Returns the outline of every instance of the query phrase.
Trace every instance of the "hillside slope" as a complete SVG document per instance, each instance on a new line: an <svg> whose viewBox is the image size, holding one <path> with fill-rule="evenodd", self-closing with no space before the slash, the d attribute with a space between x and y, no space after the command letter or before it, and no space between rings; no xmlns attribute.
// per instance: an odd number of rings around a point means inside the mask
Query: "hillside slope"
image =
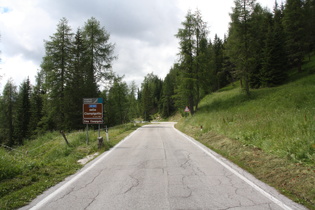
<svg viewBox="0 0 315 210"><path fill-rule="evenodd" d="M292 73L288 83L279 87L251 90L251 98L247 98L242 92L238 84L231 85L205 97L201 102L197 113L192 117L182 118L177 126L180 130L193 136L208 146L239 164L259 178L278 188L278 189L298 202L303 203L309 207L315 206L315 112L315 70L315 55L311 61L306 63L303 67L303 73Z"/></svg>

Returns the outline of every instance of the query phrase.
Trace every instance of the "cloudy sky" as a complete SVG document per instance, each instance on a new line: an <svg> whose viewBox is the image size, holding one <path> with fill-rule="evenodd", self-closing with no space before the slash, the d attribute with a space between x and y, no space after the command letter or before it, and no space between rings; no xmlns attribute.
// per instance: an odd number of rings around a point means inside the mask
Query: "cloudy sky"
<svg viewBox="0 0 315 210"><path fill-rule="evenodd" d="M78 27L82 27L89 18L95 17L111 36L110 42L115 43L115 53L119 58L113 62L113 70L120 76L124 75L127 83L134 81L139 85L147 74L152 72L163 79L177 59L178 47L178 41L175 36L189 9L193 12L198 8L201 12L204 21L208 23L211 39L216 33L222 39L227 32L230 19L229 15L234 5L234 0L0 0L0 31L1 37L0 46L1 54L0 73L2 77L0 81L0 92L9 78L13 79L14 83L18 85L28 77L34 85L35 75L41 64L42 58L45 54L44 41L56 32L56 27L62 17L67 18L74 33ZM256 0L264 7L272 8L276 0Z"/></svg>

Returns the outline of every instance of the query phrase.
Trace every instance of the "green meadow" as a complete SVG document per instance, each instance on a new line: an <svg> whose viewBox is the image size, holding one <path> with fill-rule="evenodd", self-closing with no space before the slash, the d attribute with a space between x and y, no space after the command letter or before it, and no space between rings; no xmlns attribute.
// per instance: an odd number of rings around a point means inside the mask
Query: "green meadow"
<svg viewBox="0 0 315 210"><path fill-rule="evenodd" d="M315 73L315 55L310 60L305 62L302 74L291 70L289 79L286 84L278 87L251 90L251 96L247 97L242 91L239 83L232 84L212 94L206 96L200 103L198 111L192 116L181 118L176 126L182 131L192 136L209 147L246 169L260 179L275 187L280 191L294 200L305 205L311 209L315 209Z"/></svg>

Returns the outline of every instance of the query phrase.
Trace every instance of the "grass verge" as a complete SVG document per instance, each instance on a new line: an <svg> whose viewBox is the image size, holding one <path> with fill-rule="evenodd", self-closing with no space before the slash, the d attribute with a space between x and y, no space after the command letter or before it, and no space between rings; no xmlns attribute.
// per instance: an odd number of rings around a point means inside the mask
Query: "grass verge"
<svg viewBox="0 0 315 210"><path fill-rule="evenodd" d="M292 72L290 80L287 84L277 87L252 90L250 99L242 94L238 84L231 85L205 97L200 103L198 112L192 117L182 118L177 125L178 129L188 134L247 170L261 180L274 187L295 201L304 205L311 209L315 209L315 102L315 55L311 61L303 65L304 73Z"/></svg>
<svg viewBox="0 0 315 210"><path fill-rule="evenodd" d="M25 205L48 188L55 185L82 167L77 161L86 156L97 151L101 153L111 148L137 128L139 127L132 124L117 126L109 129L110 142L106 142L106 136L103 131L100 135L104 137L105 147L98 149L97 141L98 131L89 131L89 145L86 144L86 133L82 131L66 134L69 142L71 146L67 146L62 136L57 132L48 133L34 140L28 141L25 145L10 151L0 148L0 209L15 209Z"/></svg>

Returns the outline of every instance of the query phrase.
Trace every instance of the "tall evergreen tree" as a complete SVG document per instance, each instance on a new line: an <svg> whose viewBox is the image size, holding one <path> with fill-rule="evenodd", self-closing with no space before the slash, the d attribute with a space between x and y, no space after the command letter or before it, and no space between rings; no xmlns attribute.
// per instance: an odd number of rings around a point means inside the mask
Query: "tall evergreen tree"
<svg viewBox="0 0 315 210"><path fill-rule="evenodd" d="M14 132L14 125L16 109L17 94L16 87L13 83L12 79L8 80L5 86L3 91L1 113L2 111L2 116L4 117L3 122L5 122L2 126L2 137L4 142L9 146L13 146L16 142L15 143Z"/></svg>
<svg viewBox="0 0 315 210"><path fill-rule="evenodd" d="M262 66L262 70L260 75L262 84L264 86L270 87L278 85L283 83L287 76L287 57L285 51L285 39L284 30L282 26L282 19L283 15L281 9L279 9L276 2L274 10L274 15L272 23L269 25L269 29L267 34L267 38L265 42L265 47L263 48L262 59L263 57Z"/></svg>
<svg viewBox="0 0 315 210"><path fill-rule="evenodd" d="M151 120L151 116L159 112L159 107L161 99L162 91L162 81L157 76L152 73L150 73L146 75L144 80L141 86L141 100L142 114L144 119L147 120Z"/></svg>
<svg viewBox="0 0 315 210"><path fill-rule="evenodd" d="M92 17L85 24L82 32L83 38L86 43L87 52L86 56L86 83L85 85L87 97L98 97L98 87L97 83L102 80L108 80L112 75L111 69L112 61L116 58L113 54L115 45L109 42L110 35L105 29L105 28L100 26L100 22L96 20L96 19Z"/></svg>
<svg viewBox="0 0 315 210"><path fill-rule="evenodd" d="M286 41L286 47L290 64L297 67L299 72L303 71L302 70L302 63L304 58L306 47L305 32L305 16L303 8L303 0L287 0L285 5L283 22L287 40Z"/></svg>
<svg viewBox="0 0 315 210"><path fill-rule="evenodd" d="M130 85L128 89L129 89L128 98L129 107L128 110L129 119L134 119L140 116L139 102L138 102L136 97L137 91L137 87L135 82L133 81Z"/></svg>
<svg viewBox="0 0 315 210"><path fill-rule="evenodd" d="M305 21L305 26L306 30L304 31L306 32L307 50L306 48L308 55L309 53L309 60L311 55L311 54L315 49L315 0L305 0L305 4L304 8L305 18L304 23Z"/></svg>
<svg viewBox="0 0 315 210"><path fill-rule="evenodd" d="M48 102L46 111L49 113L49 117L51 117L55 127L59 129L65 129L65 112L64 107L67 102L65 98L65 88L68 80L72 73L70 69L70 66L72 58L72 39L73 35L70 27L66 18L62 18L57 26L57 31L54 35L50 37L51 40L45 42L46 55L43 59L43 62L41 66L44 71L46 75L46 85L48 97L47 98Z"/></svg>
<svg viewBox="0 0 315 210"><path fill-rule="evenodd" d="M168 117L176 111L174 97L176 84L177 70L175 66L174 66L166 76L163 83L162 93L161 104L161 113L162 117Z"/></svg>
<svg viewBox="0 0 315 210"><path fill-rule="evenodd" d="M71 73L67 81L67 85L65 89L65 95L67 99L67 102L64 107L65 111L65 124L67 129L80 129L82 126L82 111L81 113L82 105L82 98L89 98L89 96L86 92L86 86L87 76L86 69L87 53L87 49L86 44L83 38L81 29L78 29L75 35L73 40L71 52L72 56L69 69Z"/></svg>
<svg viewBox="0 0 315 210"><path fill-rule="evenodd" d="M43 71L39 71L37 74L36 79L36 83L34 87L33 85L33 89L30 97L31 109L31 116L29 125L30 135L32 136L38 134L38 133L43 131L41 127L39 127L41 121L43 117L43 101L45 93L46 93L43 86L44 86L44 76Z"/></svg>
<svg viewBox="0 0 315 210"><path fill-rule="evenodd" d="M198 104L200 99L200 82L201 68L199 60L200 60L200 45L206 37L207 33L206 27L207 29L206 23L202 21L201 15L199 11L196 11L194 15L189 10L186 17L185 22L182 22L183 28L178 30L178 32L175 36L179 39L180 50L179 54L180 58L179 61L180 65L180 82L178 83L177 96L184 103L188 106L192 114L194 114L196 108L198 108Z"/></svg>
<svg viewBox="0 0 315 210"><path fill-rule="evenodd" d="M197 9L193 15L194 29L195 42L195 46L193 46L194 54L195 59L193 59L194 64L193 68L195 83L196 95L194 101L195 99L195 104L196 110L198 109L198 105L201 99L201 95L200 91L201 85L200 85L202 68L203 67L202 62L204 59L204 54L206 50L207 38L208 33L206 21L205 23L202 19L202 17L201 12Z"/></svg>
<svg viewBox="0 0 315 210"><path fill-rule="evenodd" d="M267 9L263 9L260 4L254 4L254 9L251 14L249 20L249 24L248 31L250 40L249 43L249 49L250 53L249 57L250 65L249 80L249 84L251 88L259 88L261 85L261 78L260 78L262 66L263 57L262 55L265 44L266 36L268 33L268 27L272 21L272 14Z"/></svg>
<svg viewBox="0 0 315 210"><path fill-rule="evenodd" d="M128 113L129 109L128 96L128 87L126 83L122 81L122 77L118 77L117 75L114 79L113 84L109 91L108 96L108 105L110 110L109 115L109 125L113 125L122 124L128 122Z"/></svg>
<svg viewBox="0 0 315 210"><path fill-rule="evenodd" d="M17 143L21 145L23 145L24 140L28 138L29 138L30 134L29 129L29 125L31 117L31 113L30 100L31 91L30 80L28 79L21 84L19 92L17 98L17 108L16 106L17 111L16 113L15 134L17 139Z"/></svg>
<svg viewBox="0 0 315 210"><path fill-rule="evenodd" d="M243 89L248 97L250 94L250 74L252 71L252 62L253 60L251 56L251 41L253 40L250 33L250 17L254 10L255 4L255 0L236 0L235 3L232 14L230 14L231 18L231 23L230 23L228 43L227 45L228 49L229 56L234 64L236 65L237 70L237 74L241 80Z"/></svg>
<svg viewBox="0 0 315 210"><path fill-rule="evenodd" d="M214 39L212 48L213 52L213 72L215 77L215 81L213 85L213 90L217 90L223 87L228 84L228 71L227 71L223 69L224 53L224 49L223 42L216 34Z"/></svg>

